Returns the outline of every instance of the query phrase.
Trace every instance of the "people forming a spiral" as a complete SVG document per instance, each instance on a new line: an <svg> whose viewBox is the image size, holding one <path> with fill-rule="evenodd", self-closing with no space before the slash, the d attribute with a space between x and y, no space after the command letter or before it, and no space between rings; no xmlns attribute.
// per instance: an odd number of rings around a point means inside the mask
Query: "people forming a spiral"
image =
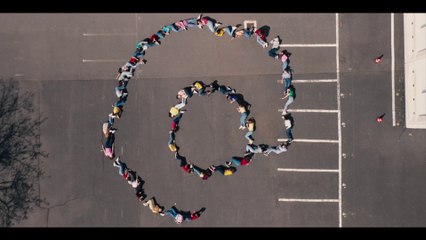
<svg viewBox="0 0 426 240"><path fill-rule="evenodd" d="M113 166L119 168L118 174L131 185L135 192L136 197L155 214L162 216L170 216L176 223L180 224L185 221L191 221L199 218L206 208L195 211L185 211L177 208L176 204L168 209L158 203L154 196L147 200L147 195L143 189L144 181L136 172L128 167L119 156L115 159L115 135L117 130L114 126L115 119L121 119L129 94L127 87L138 66L147 64L145 57L147 50L157 45L161 45L161 40L173 32L181 32L197 27L203 30L205 26L218 37L222 37L226 34L233 40L241 37L250 38L255 34L257 43L264 48L271 47L267 54L274 59L282 62L283 99L289 98L283 108L282 115L286 129L285 133L288 141L276 146L270 146L266 144L255 144L254 132L256 131L256 121L254 117L250 117L251 104L246 101L243 95L231 87L222 85L216 80L208 84L200 80L194 82L178 91L176 97L179 101L169 109L169 116L172 120L169 135L168 147L183 170L190 174L194 174L204 180L209 179L215 172L228 177L237 171L237 167L248 165L253 161L255 154L263 153L266 157L272 152L279 154L286 152L293 139L293 133L294 119L287 110L296 97L295 87L292 83L293 71L289 66L291 53L284 49L280 51L281 38L277 36L268 43L266 39L267 35L264 26L258 29L252 25L242 29L240 23L235 26L224 26L213 18L201 14L197 17L185 19L166 25L149 37L145 38L136 44L136 48L128 62L118 69L118 73L116 77L118 84L115 88L115 93L118 99L112 106L112 112L108 115L108 119L102 124L102 151L107 158L113 160ZM222 165L212 165L207 168L203 168L187 160L185 156L179 155L179 147L176 143L176 134L179 129L179 124L186 110L183 109L194 95L208 96L219 91L230 104L236 102L237 110L241 115L239 121L239 130L247 130L245 137L248 142L243 156L233 156Z"/></svg>

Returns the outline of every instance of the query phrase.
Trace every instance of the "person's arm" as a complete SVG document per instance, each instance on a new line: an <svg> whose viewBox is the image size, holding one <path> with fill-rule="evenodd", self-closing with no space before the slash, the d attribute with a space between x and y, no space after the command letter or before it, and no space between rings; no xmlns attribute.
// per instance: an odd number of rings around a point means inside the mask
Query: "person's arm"
<svg viewBox="0 0 426 240"><path fill-rule="evenodd" d="M288 97L290 93L290 89L288 88L285 93L286 95L282 98L280 99L284 99Z"/></svg>

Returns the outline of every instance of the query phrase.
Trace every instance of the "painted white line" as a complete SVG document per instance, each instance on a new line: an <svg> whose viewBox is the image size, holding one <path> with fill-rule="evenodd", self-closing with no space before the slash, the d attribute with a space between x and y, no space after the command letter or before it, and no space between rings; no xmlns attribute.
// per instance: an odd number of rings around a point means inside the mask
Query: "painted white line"
<svg viewBox="0 0 426 240"><path fill-rule="evenodd" d="M318 109L289 109L286 111L291 112L300 112L317 113L337 113L340 111L338 110L334 110ZM278 112L282 112L284 110L282 109L278 109Z"/></svg>
<svg viewBox="0 0 426 240"><path fill-rule="evenodd" d="M292 80L292 83L322 83L337 82L337 79L312 79L308 80ZM278 83L283 83L283 80L279 79L281 80L277 80Z"/></svg>
<svg viewBox="0 0 426 240"><path fill-rule="evenodd" d="M284 168L277 168L277 171L294 172L325 172L329 173L329 172L333 173L337 173L340 171L337 169L300 169Z"/></svg>
<svg viewBox="0 0 426 240"><path fill-rule="evenodd" d="M13 75L16 77L20 77L24 76L24 74L23 74L18 73Z"/></svg>
<svg viewBox="0 0 426 240"><path fill-rule="evenodd" d="M396 122L395 103L395 52L394 43L395 39L394 34L394 13L391 13L391 72L392 96L392 123L394 127L396 126Z"/></svg>
<svg viewBox="0 0 426 240"><path fill-rule="evenodd" d="M335 47L338 45L336 44L280 44L280 47Z"/></svg>
<svg viewBox="0 0 426 240"><path fill-rule="evenodd" d="M81 35L85 37L100 36L134 36L138 34L136 33L84 33Z"/></svg>
<svg viewBox="0 0 426 240"><path fill-rule="evenodd" d="M279 198L278 201L285 202L312 202L319 203L328 202L326 203L333 202L339 202L339 199L295 199L283 198Z"/></svg>
<svg viewBox="0 0 426 240"><path fill-rule="evenodd" d="M244 28L245 29L249 28L248 27L248 25L253 25L256 30L257 28L257 21L255 20L246 20L243 22Z"/></svg>
<svg viewBox="0 0 426 240"><path fill-rule="evenodd" d="M338 160L339 161L338 166L339 171L338 178L339 183L338 185L339 187L338 192L339 214L339 226L341 229L342 225L342 147L341 116L341 112L340 89L340 73L339 50L339 15L340 14L336 13L336 45L337 43L336 50L336 62L337 84L337 107L339 111L337 116L338 118L338 123L337 121L338 129L338 147L339 151Z"/></svg>
<svg viewBox="0 0 426 240"><path fill-rule="evenodd" d="M316 143L339 143L339 141L337 140L320 139L293 139L293 142L299 142ZM288 140L286 139L277 139L278 142L285 142Z"/></svg>
<svg viewBox="0 0 426 240"><path fill-rule="evenodd" d="M84 63L97 62L125 62L129 60L119 59L82 59L83 64Z"/></svg>

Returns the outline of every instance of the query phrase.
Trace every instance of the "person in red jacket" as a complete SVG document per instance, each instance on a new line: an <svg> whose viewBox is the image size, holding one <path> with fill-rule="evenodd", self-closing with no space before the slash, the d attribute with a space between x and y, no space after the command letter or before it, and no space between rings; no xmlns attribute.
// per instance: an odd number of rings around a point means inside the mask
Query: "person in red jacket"
<svg viewBox="0 0 426 240"><path fill-rule="evenodd" d="M247 154L243 157L234 156L230 159L232 160L227 162L224 164L229 167L233 164L236 166L242 166L250 164L253 158L254 154L255 153L251 153Z"/></svg>

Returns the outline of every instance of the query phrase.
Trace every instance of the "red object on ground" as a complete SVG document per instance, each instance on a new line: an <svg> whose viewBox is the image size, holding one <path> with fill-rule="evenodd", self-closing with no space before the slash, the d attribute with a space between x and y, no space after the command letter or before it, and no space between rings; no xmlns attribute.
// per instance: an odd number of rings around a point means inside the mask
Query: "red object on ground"
<svg viewBox="0 0 426 240"><path fill-rule="evenodd" d="M379 123L383 122L383 118L379 117L375 120Z"/></svg>
<svg viewBox="0 0 426 240"><path fill-rule="evenodd" d="M384 55L382 53L382 55L374 59L374 60L376 64L381 62Z"/></svg>

